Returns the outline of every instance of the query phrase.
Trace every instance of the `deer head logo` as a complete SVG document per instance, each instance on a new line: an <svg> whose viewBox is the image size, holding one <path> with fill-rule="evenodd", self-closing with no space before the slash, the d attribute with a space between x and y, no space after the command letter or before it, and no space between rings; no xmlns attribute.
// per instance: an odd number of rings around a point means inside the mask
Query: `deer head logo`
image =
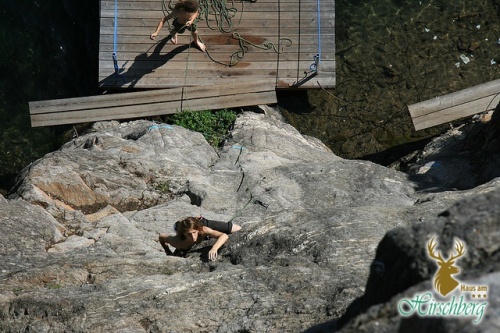
<svg viewBox="0 0 500 333"><path fill-rule="evenodd" d="M450 275L459 273L459 270L457 267L453 266L456 259L464 255L465 251L464 244L457 240L456 241L455 250L457 254L456 255L452 255L445 261L442 257L440 251L437 256L434 252L437 243L434 243L434 237L428 242L428 252L430 257L436 260L439 267L434 279L434 287L441 295L445 296L457 287L459 283Z"/></svg>

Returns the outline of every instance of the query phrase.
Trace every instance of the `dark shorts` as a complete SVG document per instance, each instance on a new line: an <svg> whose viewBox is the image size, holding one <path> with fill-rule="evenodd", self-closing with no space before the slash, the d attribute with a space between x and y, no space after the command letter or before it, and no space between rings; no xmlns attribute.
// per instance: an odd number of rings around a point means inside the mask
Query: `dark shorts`
<svg viewBox="0 0 500 333"><path fill-rule="evenodd" d="M233 226L233 224L230 220L230 222L226 222L218 221L208 220L202 217L200 221L202 225L214 230L218 231L223 233L230 234ZM174 230L177 231L177 223L179 223L180 222L176 222L174 225Z"/></svg>
<svg viewBox="0 0 500 333"><path fill-rule="evenodd" d="M197 30L197 27L195 23L194 23L190 26L185 26L184 24L180 24L177 20L178 19L174 19L172 23L173 28L173 32L175 32L181 34L185 32L185 30L191 31L193 32Z"/></svg>
<svg viewBox="0 0 500 333"><path fill-rule="evenodd" d="M201 218L200 222L205 226L212 229L223 233L230 234L233 226L233 224L230 220L230 222L224 222L218 221L208 220L204 218Z"/></svg>

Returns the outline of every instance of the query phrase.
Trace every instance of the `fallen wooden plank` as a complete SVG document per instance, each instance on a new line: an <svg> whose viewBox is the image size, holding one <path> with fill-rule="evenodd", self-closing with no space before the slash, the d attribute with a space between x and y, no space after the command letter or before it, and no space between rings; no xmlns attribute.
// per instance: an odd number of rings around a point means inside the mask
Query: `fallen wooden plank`
<svg viewBox="0 0 500 333"><path fill-rule="evenodd" d="M119 119L125 119L146 117L176 113L185 110L198 111L203 110L229 108L262 104L272 104L277 103L275 91L275 82L271 80L262 80L249 83L234 82L230 85L222 85L183 87L176 88L85 97L29 102L31 121L32 127L46 126Z"/></svg>
<svg viewBox="0 0 500 333"><path fill-rule="evenodd" d="M479 113L495 109L496 105L500 102L500 79L499 79L442 96L407 106L416 131L446 123Z"/></svg>

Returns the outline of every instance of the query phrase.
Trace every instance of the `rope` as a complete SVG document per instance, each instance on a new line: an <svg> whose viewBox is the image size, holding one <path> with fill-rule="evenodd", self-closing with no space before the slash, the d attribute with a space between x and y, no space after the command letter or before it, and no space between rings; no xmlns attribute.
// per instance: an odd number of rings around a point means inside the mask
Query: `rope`
<svg viewBox="0 0 500 333"><path fill-rule="evenodd" d="M255 44L244 38L240 34L234 31L240 26L244 10L244 0L241 1L241 14L235 27L233 23L233 19L236 15L238 11L234 6L234 1L231 0L232 7L228 7L226 0L199 0L200 12L197 18L195 24L199 21L201 17L205 20L208 28L212 30L218 29L221 33L232 33L231 37L238 41L239 50L231 54L228 62L221 61L214 58L206 48L205 53L212 62L228 67L234 66L240 62L248 51L249 45L262 50L272 50L278 54L276 73L276 84L278 84L278 76L280 55L284 50L292 45L292 40L288 38L281 38L280 26L278 29L278 45L270 42L259 45ZM173 8L172 0L162 0L162 12L166 17ZM181 111L185 109L183 105L184 100L185 88L187 84L187 72L190 48L188 50L188 58L186 64L184 83L181 96ZM170 22L166 21L170 30L170 38L176 31L171 27ZM114 55L115 65L115 73L118 73L118 64ZM210 23L212 15L215 19L215 26ZM247 0L254 3L258 0ZM278 13L280 23L280 7ZM200 41L204 43L201 37L198 37ZM115 6L115 18L116 16L116 4ZM115 37L116 35L116 27L115 29Z"/></svg>
<svg viewBox="0 0 500 333"><path fill-rule="evenodd" d="M174 128L172 126L167 124L165 125L157 125L153 120L153 125L149 126L147 130L150 131L154 129L159 129L163 128L172 129Z"/></svg>
<svg viewBox="0 0 500 333"><path fill-rule="evenodd" d="M231 54L228 62L217 60L210 53L208 49L205 51L209 59L215 63L229 67L233 66L243 59L250 45L263 50L272 50L278 54L284 51L284 48L292 46L292 41L287 38L278 38L278 46L271 42L258 45L253 43L244 38L236 31L241 22L244 11L244 0L241 1L241 14L236 24L232 22L239 10L234 6L234 1L232 0L229 7L227 0L199 0L200 14L196 20L196 24L201 18L205 21L209 29L214 30L218 30L222 33L227 34L232 33L231 37L238 41L239 50ZM166 0L162 0L162 9L165 17L173 7L172 2L175 0ZM258 0L247 0L251 2L255 2ZM171 29L170 23L167 22L170 29ZM204 42L200 36L200 41ZM210 23L214 21L216 23Z"/></svg>
<svg viewBox="0 0 500 333"><path fill-rule="evenodd" d="M118 19L118 7L117 0L115 0L114 5L114 27L113 46L113 50L112 57L114 69L114 75L121 78L124 83L126 81L125 80L121 74L120 75L117 57L117 33L118 27L117 23Z"/></svg>
<svg viewBox="0 0 500 333"><path fill-rule="evenodd" d="M166 5L166 1L164 0L162 0L162 11L165 17L166 16L169 14L169 10L171 9L170 4L171 4L170 2L169 6Z"/></svg>
<svg viewBox="0 0 500 333"><path fill-rule="evenodd" d="M280 0L278 0L278 40L280 40L281 34L281 9ZM276 74L275 85L278 86L279 68L280 58L280 54L278 51L276 66Z"/></svg>
<svg viewBox="0 0 500 333"><path fill-rule="evenodd" d="M261 45L255 44L244 38L237 32L233 32L232 38L238 40L239 50L231 54L229 62L220 61L212 57L212 56L207 49L206 53L210 60L216 63L229 67L231 67L239 63L244 57L248 50L248 46L252 46L259 49L264 50L272 50L278 54L283 53L285 47L291 47L292 43L291 39L287 38L281 38L278 45L271 42L265 43Z"/></svg>
<svg viewBox="0 0 500 333"><path fill-rule="evenodd" d="M117 4L117 0L115 0L114 5L114 30L113 45L113 55L114 59L116 57L117 41L117 15L118 11Z"/></svg>
<svg viewBox="0 0 500 333"><path fill-rule="evenodd" d="M322 53L321 44L321 29L320 4L320 0L317 0L317 19L318 25L317 23L318 31L318 50L317 55L313 57L314 61L314 63L310 65L310 69L315 72L317 73Z"/></svg>
<svg viewBox="0 0 500 333"><path fill-rule="evenodd" d="M189 64L190 54L191 47L189 47L187 56L185 69L184 74L184 84L182 88L181 95L181 113L184 109L184 105L183 107L185 96L185 89L187 85L187 76ZM192 34L189 34L189 45L191 45L192 41ZM186 99L187 101L187 96Z"/></svg>
<svg viewBox="0 0 500 333"><path fill-rule="evenodd" d="M228 7L226 0L200 0L200 16L203 16L208 26L212 31L217 29L221 32L226 33L230 33L237 29L237 28L241 22L242 15L240 15L240 18L236 27L233 26L232 19L238 11L234 6L234 2L231 0L232 7ZM214 16L216 23L216 28L211 25L209 18L210 14ZM241 12L244 13L243 0L241 3Z"/></svg>
<svg viewBox="0 0 500 333"><path fill-rule="evenodd" d="M495 95L494 95L492 99L488 104L484 112L487 112L491 104L492 104L496 97L498 97L500 94L500 92L498 93Z"/></svg>
<svg viewBox="0 0 500 333"><path fill-rule="evenodd" d="M300 61L301 47L301 14L302 10L300 10L302 8L301 5L301 0L299 0L299 18L298 20L299 26L298 47L297 50L297 66L296 81L299 82Z"/></svg>

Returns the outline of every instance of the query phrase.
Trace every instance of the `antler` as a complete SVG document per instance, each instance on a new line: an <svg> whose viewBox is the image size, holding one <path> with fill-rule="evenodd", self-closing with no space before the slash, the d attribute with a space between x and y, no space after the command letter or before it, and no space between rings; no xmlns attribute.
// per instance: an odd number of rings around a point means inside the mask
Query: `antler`
<svg viewBox="0 0 500 333"><path fill-rule="evenodd" d="M434 253L434 250L437 244L438 243L433 244L434 240L434 238L433 238L429 241L428 246L428 252L430 257L435 259L439 261L440 262L444 263L445 262L441 255L441 253L439 252L437 257Z"/></svg>
<svg viewBox="0 0 500 333"><path fill-rule="evenodd" d="M462 243L458 240L456 240L455 251L456 249L457 255L452 255L447 261L447 262L451 262L455 259L462 256L465 253L464 244Z"/></svg>

